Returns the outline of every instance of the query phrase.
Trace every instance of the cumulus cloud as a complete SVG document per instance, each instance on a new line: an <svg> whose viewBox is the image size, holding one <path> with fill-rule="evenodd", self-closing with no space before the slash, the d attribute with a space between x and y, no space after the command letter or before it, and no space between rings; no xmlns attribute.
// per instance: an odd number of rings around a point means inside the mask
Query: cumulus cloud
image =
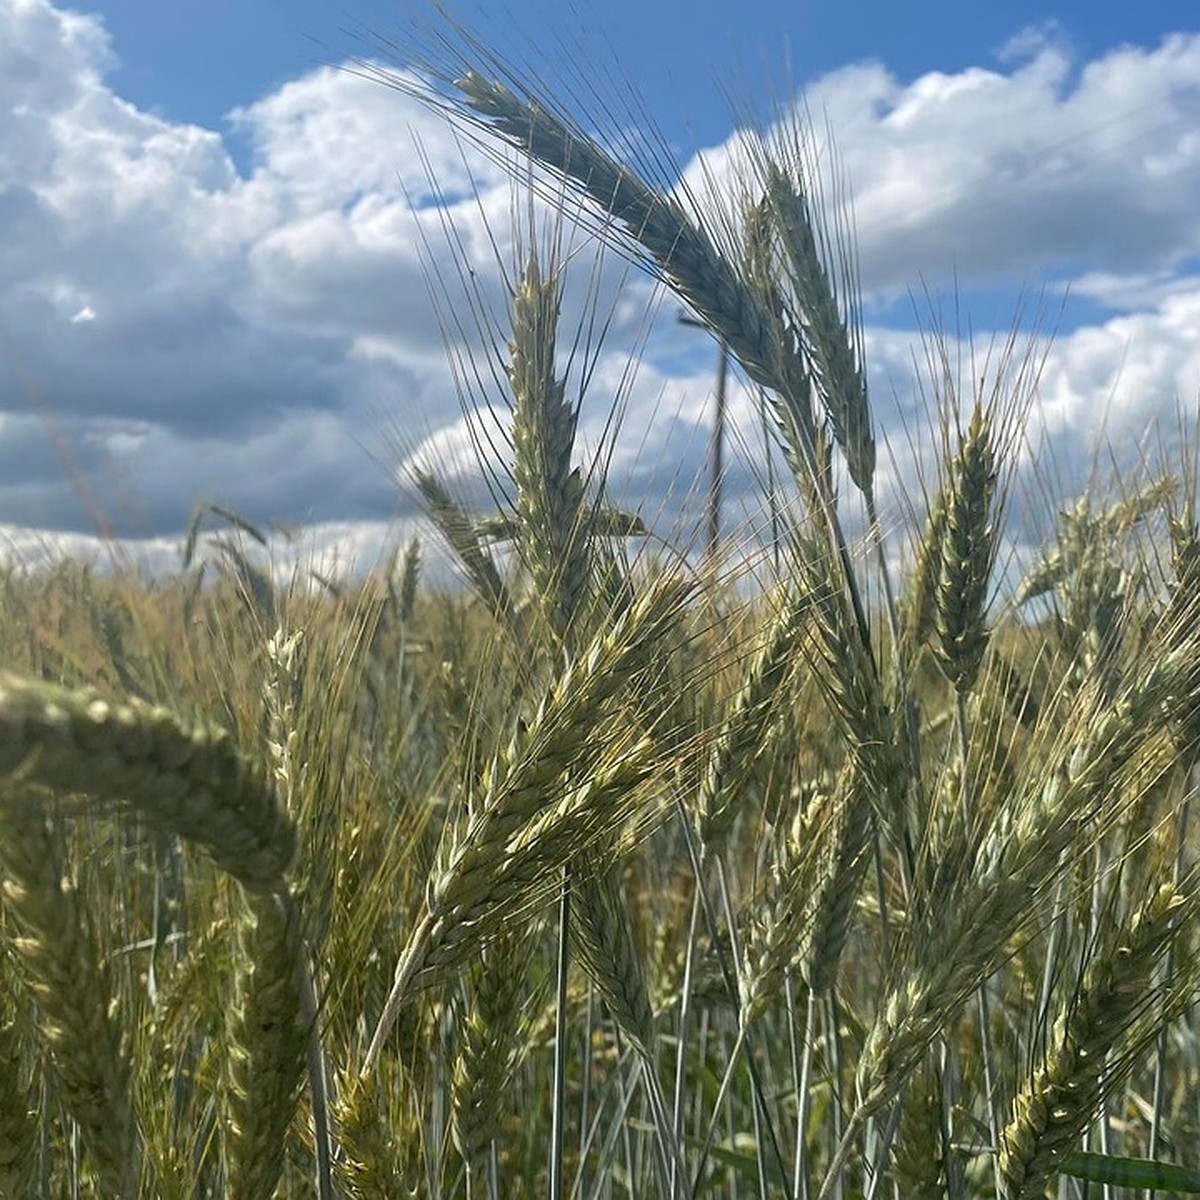
<svg viewBox="0 0 1200 1200"><path fill-rule="evenodd" d="M1057 40L1032 30L1006 47L1007 71L974 67L952 74L932 71L910 82L899 81L882 63L856 63L813 82L795 108L794 127L811 131L810 149L824 171L843 175L852 192L863 287L869 292L911 288L918 279L977 281L1065 278L1084 272L1138 273L1182 267L1200 251L1200 216L1193 199L1200 191L1200 34L1174 34L1154 48L1121 47L1092 62L1076 63ZM729 186L742 172L740 135L691 163L683 178L699 194Z"/></svg>
<svg viewBox="0 0 1200 1200"><path fill-rule="evenodd" d="M166 120L127 103L109 81L118 54L99 19L38 0L0 0L0 466L0 530L28 553L60 536L74 549L102 511L111 527L162 559L199 498L221 502L264 524L271 517L313 530L314 550L329 558L339 541L360 555L417 517L413 497L397 484L398 466L471 449L461 405L491 407L504 429L503 395L492 377L503 351L505 279L521 256L512 185L503 168L458 143L442 120L406 96L338 69L316 69L237 109L231 120L250 149L249 169L240 173L219 132ZM997 66L899 80L881 63L854 64L814 82L803 97L819 128L831 127L854 194L859 254L868 314L922 279L992 287L1025 278L1070 287L1091 309L1050 347L1034 419L1038 437L1065 461L1081 461L1103 409L1110 439L1136 439L1200 391L1200 212L1200 36L1180 34L1077 63L1056 29L1014 38ZM589 375L580 435L587 455L599 453L614 405L626 414L611 460L615 498L683 536L697 525L694 489L707 453L713 350L701 334L678 324L670 303L644 346L645 312L662 298L615 254L598 263L582 234L568 230L563 251L576 259L564 304L564 353L594 306L607 334L576 349L574 378ZM882 436L902 449L921 412L912 365L920 345L911 330L879 327L866 338ZM755 511L761 438L754 396L735 381L730 397L736 455L728 479L731 510ZM685 181L726 181L735 168L732 139L687 166ZM916 466L900 451L880 459L898 504ZM635 377L627 373L631 351L645 359ZM464 490L484 494L460 471Z"/></svg>

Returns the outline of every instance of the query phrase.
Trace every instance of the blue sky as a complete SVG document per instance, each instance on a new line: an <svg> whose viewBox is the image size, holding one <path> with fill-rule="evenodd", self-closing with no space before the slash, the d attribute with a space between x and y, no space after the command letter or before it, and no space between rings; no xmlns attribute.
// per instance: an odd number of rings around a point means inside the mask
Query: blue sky
<svg viewBox="0 0 1200 1200"><path fill-rule="evenodd" d="M18 553L91 545L98 503L114 528L166 562L198 498L305 527L322 551L366 559L420 525L412 500L396 490L393 467L439 454L450 470L468 441L427 277L457 277L440 222L452 221L478 280L502 319L503 289L490 238L512 255L510 180L481 159L472 167L481 200L461 203L465 167L445 123L403 96L335 69L349 58L379 54L372 31L413 46L415 22L438 28L427 5L213 0L204 4L101 0L66 9L46 0L0 0L0 448L0 536ZM829 121L854 192L871 377L894 514L916 484L909 437L920 418L920 294L928 287L949 312L956 304L980 342L1008 328L1021 296L1041 293L1058 338L1049 346L1033 423L1068 490L1108 444L1133 455L1200 395L1200 16L1193 3L975 5L944 2L649 4L620 1L594 6L580 24L560 6L454 7L483 42L553 78L586 60L600 96L621 103L621 79L633 83L687 180L734 178L729 94L744 113L795 100L785 81ZM653 289L609 257L599 295L617 314L583 407L582 433L595 446L615 396L624 397L628 428L613 459L617 487L646 512L681 516L680 496L704 461L713 352L665 308L632 384L623 375ZM414 131L451 197L440 211L413 146ZM754 511L752 465L735 463L730 495ZM583 311L587 263L568 291L567 314ZM735 387L732 410L752 429L753 397Z"/></svg>
<svg viewBox="0 0 1200 1200"><path fill-rule="evenodd" d="M1165 33L1197 26L1197 10L1191 0L1148 0L1135 4L1026 0L997 5L928 0L899 4L882 0L799 3L782 0L739 0L735 3L605 0L580 19L586 44L612 48L614 60L644 96L657 121L685 152L698 149L727 133L729 114L720 85L729 85L755 102L764 68L778 76L786 67L800 83L856 61L879 59L901 78L977 65L994 65L1006 44L1022 29L1044 27L1086 61L1123 44L1153 45ZM122 62L111 82L127 99L177 120L218 128L229 111L324 62L337 62L359 50L362 31L404 34L427 15L429 6L410 3L235 0L158 4L145 0L99 0L83 7L103 17ZM517 4L452 7L493 45L520 44L521 36L552 26L576 35L562 5Z"/></svg>

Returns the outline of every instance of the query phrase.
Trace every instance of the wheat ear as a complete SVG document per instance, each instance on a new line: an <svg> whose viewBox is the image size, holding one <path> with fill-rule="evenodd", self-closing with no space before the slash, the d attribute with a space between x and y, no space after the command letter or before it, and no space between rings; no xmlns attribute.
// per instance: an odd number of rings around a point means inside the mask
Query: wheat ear
<svg viewBox="0 0 1200 1200"><path fill-rule="evenodd" d="M1035 1200L1043 1196L1064 1157L1077 1148L1079 1138L1096 1115L1104 1091L1120 1084L1136 1056L1127 1052L1113 1060L1109 1056L1152 1006L1154 973L1186 910L1194 907L1194 898L1182 894L1171 884L1163 884L1139 910L1114 944L1090 961L1082 981L1056 1025L1043 1062L1014 1099L1012 1117L1001 1133L997 1170L998 1190L1004 1200ZM1152 1042L1156 1029L1152 1028L1137 1040L1142 1048Z"/></svg>
<svg viewBox="0 0 1200 1200"><path fill-rule="evenodd" d="M637 678L653 647L676 622L691 585L665 579L652 587L568 665L530 724L491 773L464 832L453 840L445 864L431 880L426 910L398 963L393 986L364 1061L363 1072L371 1072L408 991L423 972L454 967L471 947L495 933L506 919L543 901L558 881L559 868L575 853L584 852L628 818L640 800L639 785L649 775L655 757L652 739L619 728L598 743L594 735L615 694Z"/></svg>
<svg viewBox="0 0 1200 1200"><path fill-rule="evenodd" d="M989 421L977 402L959 451L951 462L946 502L935 503L934 513L945 512L939 539L940 553L933 600L936 657L943 672L960 695L970 691L976 680L989 637L985 619L988 589L998 542L993 506L996 478L996 464Z"/></svg>
<svg viewBox="0 0 1200 1200"><path fill-rule="evenodd" d="M233 1031L229 1187L231 1197L250 1199L272 1195L281 1175L287 1134L294 1115L304 1066L307 1029L303 1018L299 985L300 972L305 969L297 908L294 898L286 893L250 896L255 922L243 940L252 967Z"/></svg>
<svg viewBox="0 0 1200 1200"><path fill-rule="evenodd" d="M0 776L19 770L23 780L57 792L85 794L99 801L129 805L149 825L201 845L219 865L250 890L268 890L277 885L295 855L295 832L261 769L240 757L229 734L213 726L186 727L166 710L133 700L111 704L89 690L76 691L3 673L0 677Z"/></svg>
<svg viewBox="0 0 1200 1200"><path fill-rule="evenodd" d="M620 893L619 865L584 859L578 863L579 870L573 873L572 888L579 959L613 1018L636 1052L648 1063L652 1063L655 1049L655 1024L642 957L636 941L628 909Z"/></svg>
<svg viewBox="0 0 1200 1200"><path fill-rule="evenodd" d="M490 81L472 71L454 82L485 125L577 185L606 212L622 224L653 258L677 290L727 344L754 382L786 395L799 417L808 403L808 379L798 359L780 354L774 321L755 292L674 199L650 187L633 172L615 161L593 140L573 130L536 102L524 102L502 83Z"/></svg>
<svg viewBox="0 0 1200 1200"><path fill-rule="evenodd" d="M809 592L816 681L825 694L832 715L843 736L846 748L865 784L879 825L900 844L908 835L907 791L910 768L897 735L896 721L884 695L881 680L868 643L861 637L850 593L831 579L829 557L814 537L797 534L796 543L801 580Z"/></svg>
<svg viewBox="0 0 1200 1200"><path fill-rule="evenodd" d="M832 828L829 837L822 845L819 872L802 921L803 937L795 959L811 992L816 996L823 996L834 987L869 860L870 834L870 782L851 764L843 770L834 799Z"/></svg>
<svg viewBox="0 0 1200 1200"><path fill-rule="evenodd" d="M942 1200L947 1195L944 1163L947 1149L943 1141L943 1103L940 1072L934 1068L928 1054L911 1076L901 1100L902 1107L890 1162L890 1173L905 1200Z"/></svg>
<svg viewBox="0 0 1200 1200"><path fill-rule="evenodd" d="M777 717L780 699L790 668L795 665L810 603L809 595L804 589L786 587L777 602L766 636L750 665L711 748L700 786L700 836L707 853L717 849L737 816L745 785L764 746Z"/></svg>
<svg viewBox="0 0 1200 1200"><path fill-rule="evenodd" d="M459 1024L459 1044L451 1084L452 1133L473 1185L487 1176L490 1152L502 1126L505 1095L527 1051L528 1022L522 1003L534 941L527 927L500 935L469 975Z"/></svg>
<svg viewBox="0 0 1200 1200"><path fill-rule="evenodd" d="M408 624L413 619L421 574L422 558L422 546L419 538L413 537L406 546L402 559L400 577L397 585L390 576L388 581L389 593L393 598L395 615L401 624Z"/></svg>
<svg viewBox="0 0 1200 1200"><path fill-rule="evenodd" d="M0 860L4 869L3 894L21 932L12 944L24 967L25 984L39 1008L39 1030L46 1043L66 1107L78 1124L105 1195L131 1199L137 1195L137 1130L129 1098L129 1063L111 1013L112 991L109 967L101 957L87 907L67 875L63 858L61 826L28 789L13 789L0 797Z"/></svg>
<svg viewBox="0 0 1200 1200"><path fill-rule="evenodd" d="M337 1161L339 1180L352 1200L403 1200L421 1195L403 1170L404 1152L379 1110L376 1082L349 1071L340 1077L335 1108L341 1154Z"/></svg>
<svg viewBox="0 0 1200 1200"><path fill-rule="evenodd" d="M481 543L479 534L471 515L456 502L442 483L428 472L418 472L414 477L414 483L425 502L430 517L457 557L473 587L490 610L498 614L510 625L515 621L515 609L509 592L492 557Z"/></svg>
<svg viewBox="0 0 1200 1200"><path fill-rule="evenodd" d="M794 181L776 162L766 163L766 199L784 253L795 302L792 314L811 366L811 377L818 391L853 482L865 496L872 494L876 457L869 399L859 340L840 311L838 299L818 245L817 228L805 180Z"/></svg>
<svg viewBox="0 0 1200 1200"><path fill-rule="evenodd" d="M513 400L514 480L517 488L518 538L538 598L547 612L552 629L565 634L581 602L591 570L587 542L582 526L584 491L579 470L571 466L578 414L565 397L565 385L555 372L556 331L561 300L561 283L557 277L542 278L536 253L531 253L512 303L512 332L508 373Z"/></svg>

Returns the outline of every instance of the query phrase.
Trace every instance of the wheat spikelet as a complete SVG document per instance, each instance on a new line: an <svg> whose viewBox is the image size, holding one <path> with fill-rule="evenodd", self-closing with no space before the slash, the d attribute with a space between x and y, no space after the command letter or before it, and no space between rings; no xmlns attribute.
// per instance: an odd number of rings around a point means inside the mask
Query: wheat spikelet
<svg viewBox="0 0 1200 1200"><path fill-rule="evenodd" d="M254 927L243 939L252 966L233 1031L229 1179L230 1196L251 1199L273 1195L282 1170L286 1136L295 1111L304 1064L306 1030L302 1015L298 983L303 951L296 903L291 895L286 894L253 896Z"/></svg>
<svg viewBox="0 0 1200 1200"><path fill-rule="evenodd" d="M736 818L744 787L776 717L777 701L790 667L794 664L808 612L808 593L789 587L780 599L760 648L750 665L717 736L713 740L700 786L700 836L706 849L715 851Z"/></svg>
<svg viewBox="0 0 1200 1200"><path fill-rule="evenodd" d="M803 180L798 184L775 162L766 163L766 200L782 246L795 299L794 316L811 369L810 373L828 415L836 440L844 455L851 478L864 495L872 494L876 453L866 381L861 360L861 351L839 309L838 299L818 248L814 217Z"/></svg>
<svg viewBox="0 0 1200 1200"><path fill-rule="evenodd" d="M1035 1200L1043 1195L1063 1158L1077 1147L1079 1138L1095 1116L1105 1089L1116 1086L1130 1066L1129 1056L1111 1062L1109 1055L1146 1012L1154 993L1153 975L1184 911L1195 905L1171 884L1164 884L1150 897L1115 943L1091 960L1079 987L1055 1027L1044 1061L1014 1099L1012 1117L1001 1133L997 1173L1000 1194L1007 1200ZM1150 1041L1154 1031L1139 1040L1144 1044Z"/></svg>
<svg viewBox="0 0 1200 1200"><path fill-rule="evenodd" d="M61 793L82 793L104 802L130 805L151 826L202 845L219 865L249 889L268 889L277 883L294 856L295 832L260 770L239 757L228 734L214 727L187 728L165 710L135 701L111 704L89 691L76 691L0 673L0 775L20 770L23 779Z"/></svg>
<svg viewBox="0 0 1200 1200"><path fill-rule="evenodd" d="M11 943L24 968L24 981L39 1007L39 1031L46 1042L66 1107L78 1124L105 1195L130 1198L137 1196L137 1132L128 1094L129 1066L119 1033L110 1016L111 988L108 966L100 957L87 908L64 871L60 829L30 796L11 792L0 796L0 859L4 868L3 895L22 933Z"/></svg>
<svg viewBox="0 0 1200 1200"><path fill-rule="evenodd" d="M992 508L996 468L989 421L977 402L966 433L950 467L946 500L935 503L934 514L945 513L939 536L940 553L933 599L936 654L943 673L959 693L968 693L975 683L988 639L985 617L987 595L997 544L997 534Z"/></svg>
<svg viewBox="0 0 1200 1200"><path fill-rule="evenodd" d="M514 480L517 487L518 539L538 597L548 614L552 629L565 633L580 604L591 569L587 541L582 532L583 487L579 471L571 465L578 414L565 398L565 385L555 374L556 329L561 298L561 283L557 277L542 279L536 254L531 252L512 304L512 333L508 374L513 397Z"/></svg>
<svg viewBox="0 0 1200 1200"><path fill-rule="evenodd" d="M528 1022L521 1008L533 943L527 928L500 935L486 951L470 978L459 1023L459 1044L451 1084L452 1134L472 1180L481 1180L486 1174L489 1149L499 1134L505 1108L504 1100L513 1076L528 1051Z"/></svg>

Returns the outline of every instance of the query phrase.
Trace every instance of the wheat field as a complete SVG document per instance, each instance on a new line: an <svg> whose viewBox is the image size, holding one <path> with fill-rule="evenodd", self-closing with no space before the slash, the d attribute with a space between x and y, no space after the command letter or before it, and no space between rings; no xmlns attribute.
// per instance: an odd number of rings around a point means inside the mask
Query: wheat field
<svg viewBox="0 0 1200 1200"><path fill-rule="evenodd" d="M591 213L593 235L656 277L724 344L767 411L787 485L773 500L774 544L702 563L658 542L607 491L603 455L584 456L577 434L583 390L564 363L563 292L572 263L557 225L519 239L496 383L511 420L503 507L470 509L431 466L410 480L464 588L428 587L419 541L353 584L278 577L254 554L262 533L231 512L201 571L199 522L170 580L68 562L34 575L10 565L0 578L0 1197L487 1198L1025 1198L1200 1193L1200 1029L1195 1018L1198 883L1192 794L1200 775L1200 532L1191 462L1090 493L1065 510L1042 559L1013 577L1004 523L1039 365L1011 341L965 392L932 342L934 463L909 498L912 528L881 518L875 433L849 240L821 211L801 122L750 139L737 205L706 211L607 148L469 42L438 71L375 78L419 93L566 213Z"/></svg>

